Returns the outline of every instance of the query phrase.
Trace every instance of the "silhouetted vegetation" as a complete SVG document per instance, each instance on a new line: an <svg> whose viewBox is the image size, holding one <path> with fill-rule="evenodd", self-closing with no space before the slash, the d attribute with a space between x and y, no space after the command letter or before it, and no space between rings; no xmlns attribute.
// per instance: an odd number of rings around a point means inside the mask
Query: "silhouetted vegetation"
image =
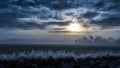
<svg viewBox="0 0 120 68"><path fill-rule="evenodd" d="M75 43L78 44L85 44L98 45L107 45L105 44L110 45L111 44L116 45L120 44L120 38L116 39L109 37L110 38L105 38L101 36L94 36L88 35L90 36L85 36L75 40Z"/></svg>
<svg viewBox="0 0 120 68"><path fill-rule="evenodd" d="M23 57L22 59L22 57L15 60L0 60L0 68L119 68L120 64L120 57L116 56L117 57L113 56L102 56L104 57L90 58L92 57L82 58L78 58L74 59L73 57L57 58L56 59L51 57L43 59L41 58L31 59Z"/></svg>

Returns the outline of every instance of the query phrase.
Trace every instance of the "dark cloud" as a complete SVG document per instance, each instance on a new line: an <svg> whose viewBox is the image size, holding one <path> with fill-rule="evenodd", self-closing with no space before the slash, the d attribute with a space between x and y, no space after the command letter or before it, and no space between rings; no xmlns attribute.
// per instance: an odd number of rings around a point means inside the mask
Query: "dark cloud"
<svg viewBox="0 0 120 68"><path fill-rule="evenodd" d="M120 26L120 17L109 17L111 18L107 18L103 20L99 21L91 21L91 23L92 23L103 26L103 27L107 26L105 27L109 26L107 27L112 26Z"/></svg>
<svg viewBox="0 0 120 68"><path fill-rule="evenodd" d="M41 24L40 24L33 22L30 21L26 22L22 21L24 22L20 22L16 19L20 17L26 17L18 14L13 14L9 13L11 14L0 14L0 28L4 28L13 29L34 29L32 28L44 29L46 26L54 24L59 25L63 26L61 25L66 25L69 23L67 22L48 22Z"/></svg>
<svg viewBox="0 0 120 68"><path fill-rule="evenodd" d="M0 0L0 28L18 29L34 29L32 28L44 29L49 25L53 25L53 24L62 26L67 25L71 22L71 20L63 21L65 18L66 17L76 17L77 19L81 21L82 19L83 24L86 25L90 24L94 24L105 27L115 26L120 26L120 13L119 15L120 9L120 1L116 0L87 0L89 1L83 0L48 0L28 0L10 0L4 1L6 0ZM28 18L35 18L38 20L33 20L31 19L27 21L19 21L18 18L23 18L21 19ZM46 21L44 22L39 20L47 20L49 18L54 19L60 21ZM84 21L84 19L88 19L90 21ZM97 17L99 18L95 19L93 19ZM101 15L101 17L98 16ZM62 14L63 13L65 14Z"/></svg>

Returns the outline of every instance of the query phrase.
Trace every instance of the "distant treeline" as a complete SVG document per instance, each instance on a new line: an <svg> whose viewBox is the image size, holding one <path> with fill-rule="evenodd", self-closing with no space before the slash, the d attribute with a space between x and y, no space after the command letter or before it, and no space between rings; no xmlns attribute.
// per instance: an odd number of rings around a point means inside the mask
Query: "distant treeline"
<svg viewBox="0 0 120 68"><path fill-rule="evenodd" d="M116 39L109 37L110 38L105 38L101 36L92 36L91 35L87 36L81 37L75 40L75 43L78 44L85 44L98 45L104 45L109 44L107 45L113 44L111 45L116 45L120 44L120 38Z"/></svg>

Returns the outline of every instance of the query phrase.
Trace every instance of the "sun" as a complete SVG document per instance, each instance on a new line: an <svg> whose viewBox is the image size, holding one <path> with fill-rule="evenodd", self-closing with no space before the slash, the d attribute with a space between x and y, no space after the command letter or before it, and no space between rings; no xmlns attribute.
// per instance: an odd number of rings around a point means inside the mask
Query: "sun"
<svg viewBox="0 0 120 68"><path fill-rule="evenodd" d="M82 24L76 23L71 23L67 26L67 30L72 32L76 32L83 31L83 29L81 25Z"/></svg>
<svg viewBox="0 0 120 68"><path fill-rule="evenodd" d="M85 30L84 29L82 25L83 24L81 24L75 19L73 20L72 21L67 27L67 30L73 32L77 32Z"/></svg>
<svg viewBox="0 0 120 68"><path fill-rule="evenodd" d="M80 30L80 28L79 24L75 23L70 23L68 27L68 30L71 31L76 32Z"/></svg>

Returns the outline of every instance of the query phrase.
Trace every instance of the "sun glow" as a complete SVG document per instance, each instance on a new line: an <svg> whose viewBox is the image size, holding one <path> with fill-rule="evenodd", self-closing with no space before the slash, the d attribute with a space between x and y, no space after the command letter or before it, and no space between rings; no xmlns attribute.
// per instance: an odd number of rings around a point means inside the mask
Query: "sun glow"
<svg viewBox="0 0 120 68"><path fill-rule="evenodd" d="M75 32L80 31L80 25L76 23L70 23L67 29L70 31Z"/></svg>
<svg viewBox="0 0 120 68"><path fill-rule="evenodd" d="M84 29L82 25L83 24L81 24L76 20L78 19L73 19L72 22L73 23L71 23L67 26L67 30L73 32L77 32L85 30Z"/></svg>

